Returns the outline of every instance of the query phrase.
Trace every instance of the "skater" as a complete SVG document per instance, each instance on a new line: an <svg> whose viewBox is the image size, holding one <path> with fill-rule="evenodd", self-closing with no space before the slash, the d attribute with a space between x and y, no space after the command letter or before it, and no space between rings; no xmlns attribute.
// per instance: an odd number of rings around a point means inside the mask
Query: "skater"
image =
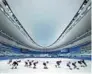
<svg viewBox="0 0 92 74"><path fill-rule="evenodd" d="M31 67L33 62L33 60L31 61L29 61L29 67Z"/></svg>
<svg viewBox="0 0 92 74"><path fill-rule="evenodd" d="M17 69L18 63L19 62L15 61L12 63L12 69Z"/></svg>
<svg viewBox="0 0 92 74"><path fill-rule="evenodd" d="M74 63L71 64L74 66L74 69L78 69L80 68L77 68L76 63L75 61Z"/></svg>
<svg viewBox="0 0 92 74"><path fill-rule="evenodd" d="M83 66L81 61L80 61L78 61L78 65L79 63L82 68Z"/></svg>
<svg viewBox="0 0 92 74"><path fill-rule="evenodd" d="M83 60L80 61L85 65L84 67L88 66L87 65L85 61Z"/></svg>
<svg viewBox="0 0 92 74"><path fill-rule="evenodd" d="M43 62L44 68L44 69L48 69L47 64L50 62L46 61L48 62Z"/></svg>
<svg viewBox="0 0 92 74"><path fill-rule="evenodd" d="M33 69L34 69L38 68L35 66L39 63L37 62L39 61L33 63L34 66Z"/></svg>
<svg viewBox="0 0 92 74"><path fill-rule="evenodd" d="M28 61L25 61L25 67L28 67Z"/></svg>
<svg viewBox="0 0 92 74"><path fill-rule="evenodd" d="M61 61L56 61L56 66L55 64L56 68L60 68L60 65L62 61L60 60Z"/></svg>
<svg viewBox="0 0 92 74"><path fill-rule="evenodd" d="M70 65L71 63L70 60L67 64L67 68L68 66L71 71L72 69Z"/></svg>

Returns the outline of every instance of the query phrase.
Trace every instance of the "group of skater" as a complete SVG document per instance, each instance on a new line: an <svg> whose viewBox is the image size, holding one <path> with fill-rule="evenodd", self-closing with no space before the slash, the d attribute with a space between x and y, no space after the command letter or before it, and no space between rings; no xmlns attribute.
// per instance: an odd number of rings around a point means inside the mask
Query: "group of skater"
<svg viewBox="0 0 92 74"><path fill-rule="evenodd" d="M74 62L68 61L66 64L67 67L71 70L75 69L79 70L80 68L78 67L87 67L87 62L86 64L85 60L81 59L83 60L79 60ZM37 68L37 64L39 64L39 61L33 60L25 60L24 63L24 67L29 67L35 69ZM21 60L18 60L14 61L11 59L12 60L8 60L10 61L7 63L11 65L11 69L17 69L19 65L21 62ZM62 64L62 60L59 60L55 62L55 68L60 68ZM44 61L42 62L43 68L44 69L48 69L48 67L49 61Z"/></svg>
<svg viewBox="0 0 92 74"><path fill-rule="evenodd" d="M29 68L33 67L31 68L36 69L37 68L37 64L40 62L33 60L29 61L31 60L27 60L25 61L24 62L24 67L31 67ZM9 60L8 64L13 67L10 69L17 69L19 65L19 63L22 61L20 60L13 61L12 59L10 60ZM49 62L50 61L47 61L43 62L43 67L44 69L48 69L47 65Z"/></svg>
<svg viewBox="0 0 92 74"><path fill-rule="evenodd" d="M86 64L85 60L81 59L83 60L81 60L74 62L70 62L70 60L67 64L67 68L68 66L70 70L75 69L79 70L80 68L79 67L80 67L87 67L87 62ZM79 66L78 68L78 64L79 64Z"/></svg>
<svg viewBox="0 0 92 74"><path fill-rule="evenodd" d="M33 61L28 60L26 62L25 60L25 65L23 66L28 67L32 67L32 64L34 69L35 69L38 63L38 61L31 60Z"/></svg>
<svg viewBox="0 0 92 74"><path fill-rule="evenodd" d="M66 64L66 65L70 70L75 69L79 70L79 67L83 67L87 67L87 64L84 59L80 60L79 60L75 62L68 61ZM56 68L60 68L62 61L60 60L61 61L56 61L56 65L55 66ZM79 66L78 65L79 63Z"/></svg>
<svg viewBox="0 0 92 74"><path fill-rule="evenodd" d="M33 67L31 68L36 69L37 68L37 64L40 62L33 60L29 61L31 60L27 60L26 62L25 60L25 65L23 66L28 67ZM47 64L50 62L46 61L44 62L43 63L43 67L44 69L48 69Z"/></svg>

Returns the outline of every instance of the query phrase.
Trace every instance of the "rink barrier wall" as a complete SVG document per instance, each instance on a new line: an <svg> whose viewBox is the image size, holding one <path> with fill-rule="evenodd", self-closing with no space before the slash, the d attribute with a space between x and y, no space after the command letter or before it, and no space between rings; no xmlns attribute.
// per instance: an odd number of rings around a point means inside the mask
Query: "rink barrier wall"
<svg viewBox="0 0 92 74"><path fill-rule="evenodd" d="M0 60L4 60L13 59L19 59L32 58L60 58L63 59L61 58L65 59L63 58L72 59L80 59L89 60L92 61L91 58L92 60L92 57L15 57L9 56L11 57L4 56L6 57L0 57Z"/></svg>
<svg viewBox="0 0 92 74"><path fill-rule="evenodd" d="M80 56L75 56L75 57L68 57L68 56L58 56L58 57L23 57L21 56L21 57L16 57L16 56L0 56L0 60L7 60L7 59L19 59L20 58L22 59L22 58L69 58L69 59L85 59L85 60L91 60L91 55L87 56L85 55L85 56L82 56L80 57ZM29 53L24 52L23 54L42 54L42 53L50 54L53 53L53 55L57 54L57 53L62 53L62 54L71 53L71 52L75 52L75 51L77 52L80 51L80 47L85 46L92 43L91 42L89 42L85 44L82 44L78 46L75 46L70 48L67 48L65 49L66 50L68 49L69 51L67 51L63 53L63 52L60 52L61 50L58 51L54 51L54 52L37 52L37 51L29 51ZM3 44L4 45L8 47L11 47L14 53L17 53L19 54L22 53L20 48L10 46L9 45ZM69 49L70 49L70 50Z"/></svg>

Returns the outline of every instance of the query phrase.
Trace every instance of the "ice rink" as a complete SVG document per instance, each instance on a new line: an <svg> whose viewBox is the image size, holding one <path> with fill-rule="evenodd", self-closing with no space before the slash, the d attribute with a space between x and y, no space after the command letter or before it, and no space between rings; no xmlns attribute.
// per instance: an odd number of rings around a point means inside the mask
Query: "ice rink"
<svg viewBox="0 0 92 74"><path fill-rule="evenodd" d="M78 60L68 59L54 58L30 58L32 59L26 58L28 59L22 59L20 63L19 64L18 68L16 69L11 69L12 66L8 64L7 64L9 60L6 60L0 61L0 74L91 74L91 66L92 62L87 60L85 62L87 63L87 67L80 67L80 66L77 62L77 65L79 69L80 70L74 69L70 70L66 65L66 63L70 61L73 62L77 61ZM38 65L37 63L37 67L38 68L34 69L31 67L24 67L25 63L23 63L27 60L32 60L39 61ZM62 60L62 62L60 66L60 68L56 68L55 65L57 60L58 62L58 60ZM43 62L46 62L44 61L49 61L49 63L47 65L48 69L43 69ZM17 60L19 59L14 59Z"/></svg>

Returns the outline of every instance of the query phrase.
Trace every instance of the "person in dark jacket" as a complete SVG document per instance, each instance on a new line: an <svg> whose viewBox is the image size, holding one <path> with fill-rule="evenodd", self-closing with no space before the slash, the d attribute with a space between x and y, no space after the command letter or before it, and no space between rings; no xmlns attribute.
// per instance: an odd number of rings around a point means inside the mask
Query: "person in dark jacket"
<svg viewBox="0 0 92 74"><path fill-rule="evenodd" d="M67 66L67 68L68 66L71 71L72 69L70 65L72 63L70 61L66 64Z"/></svg>
<svg viewBox="0 0 92 74"><path fill-rule="evenodd" d="M38 60L37 62L33 62L34 67L32 68L34 69L38 68L36 67L38 63Z"/></svg>
<svg viewBox="0 0 92 74"><path fill-rule="evenodd" d="M56 61L56 66L55 64L56 68L60 68L60 65L62 61L60 60L61 61Z"/></svg>
<svg viewBox="0 0 92 74"><path fill-rule="evenodd" d="M80 61L85 65L83 66L87 66L86 62L83 60Z"/></svg>
<svg viewBox="0 0 92 74"><path fill-rule="evenodd" d="M17 69L18 65L18 62L17 61L13 61L12 65L12 69Z"/></svg>
<svg viewBox="0 0 92 74"><path fill-rule="evenodd" d="M45 62L43 62L44 69L48 69L47 64L50 62L47 61Z"/></svg>
<svg viewBox="0 0 92 74"><path fill-rule="evenodd" d="M74 69L80 69L78 68L77 67L76 62L73 62L72 64L74 67Z"/></svg>

